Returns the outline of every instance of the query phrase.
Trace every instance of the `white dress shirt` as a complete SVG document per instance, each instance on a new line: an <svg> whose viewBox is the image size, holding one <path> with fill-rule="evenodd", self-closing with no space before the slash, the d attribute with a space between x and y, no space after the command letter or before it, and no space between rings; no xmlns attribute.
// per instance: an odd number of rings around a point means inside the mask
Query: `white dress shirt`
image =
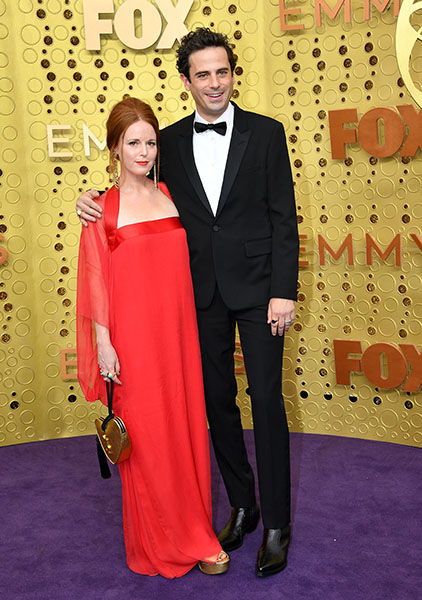
<svg viewBox="0 0 422 600"><path fill-rule="evenodd" d="M213 123L226 122L227 126L227 130L224 136L213 130L208 130L198 133L193 129L193 151L195 163L203 186L214 215L216 214L222 187L225 169L232 135L234 118L234 106L230 103L226 111ZM194 122L199 122L207 124L209 122L204 119L195 110L195 115Z"/></svg>

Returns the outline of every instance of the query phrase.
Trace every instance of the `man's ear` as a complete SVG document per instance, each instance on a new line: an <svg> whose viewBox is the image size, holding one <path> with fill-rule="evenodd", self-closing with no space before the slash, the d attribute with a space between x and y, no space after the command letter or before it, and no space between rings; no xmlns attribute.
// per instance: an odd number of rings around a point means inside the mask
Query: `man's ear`
<svg viewBox="0 0 422 600"><path fill-rule="evenodd" d="M186 90L189 91L190 91L190 83L188 79L185 75L181 73L180 76Z"/></svg>

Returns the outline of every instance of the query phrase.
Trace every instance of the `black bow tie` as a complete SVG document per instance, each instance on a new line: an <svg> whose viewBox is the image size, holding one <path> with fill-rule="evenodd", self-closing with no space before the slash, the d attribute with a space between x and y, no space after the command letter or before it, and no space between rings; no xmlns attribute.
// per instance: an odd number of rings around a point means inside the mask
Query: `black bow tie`
<svg viewBox="0 0 422 600"><path fill-rule="evenodd" d="M219 134L224 136L226 134L227 128L227 123L225 122L213 123L206 124L201 122L195 122L194 124L194 128L197 133L201 133L207 130L214 130Z"/></svg>

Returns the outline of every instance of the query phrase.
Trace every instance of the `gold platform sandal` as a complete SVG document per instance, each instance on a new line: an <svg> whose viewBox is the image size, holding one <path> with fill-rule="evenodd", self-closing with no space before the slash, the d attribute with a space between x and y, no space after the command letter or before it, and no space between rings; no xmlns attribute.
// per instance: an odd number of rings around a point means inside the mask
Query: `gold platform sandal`
<svg viewBox="0 0 422 600"><path fill-rule="evenodd" d="M230 559L227 553L221 550L217 558L214 562L200 561L198 562L198 566L201 572L208 575L216 575L225 573L228 571L230 563Z"/></svg>

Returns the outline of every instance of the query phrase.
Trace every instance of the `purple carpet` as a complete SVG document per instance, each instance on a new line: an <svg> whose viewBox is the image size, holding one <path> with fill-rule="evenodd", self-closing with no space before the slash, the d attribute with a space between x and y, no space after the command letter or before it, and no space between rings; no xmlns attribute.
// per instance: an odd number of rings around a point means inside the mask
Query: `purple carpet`
<svg viewBox="0 0 422 600"><path fill-rule="evenodd" d="M243 547L231 554L232 562L228 575L212 577L201 574L197 568L178 580L136 575L126 567L121 522L120 480L116 469L111 479L103 481L99 475L94 437L54 440L1 448L0 505L2 520L0 562L0 592L2 600L199 600L278 600L284 598L291 600L416 600L422 597L422 454L420 449L378 442L305 434L291 434L293 503L292 538L287 569L278 575L260 580L254 574L256 554L261 540L262 528L246 537ZM225 492L216 465L212 462L215 530L221 529L230 512ZM246 431L249 455L253 461L253 433Z"/></svg>

